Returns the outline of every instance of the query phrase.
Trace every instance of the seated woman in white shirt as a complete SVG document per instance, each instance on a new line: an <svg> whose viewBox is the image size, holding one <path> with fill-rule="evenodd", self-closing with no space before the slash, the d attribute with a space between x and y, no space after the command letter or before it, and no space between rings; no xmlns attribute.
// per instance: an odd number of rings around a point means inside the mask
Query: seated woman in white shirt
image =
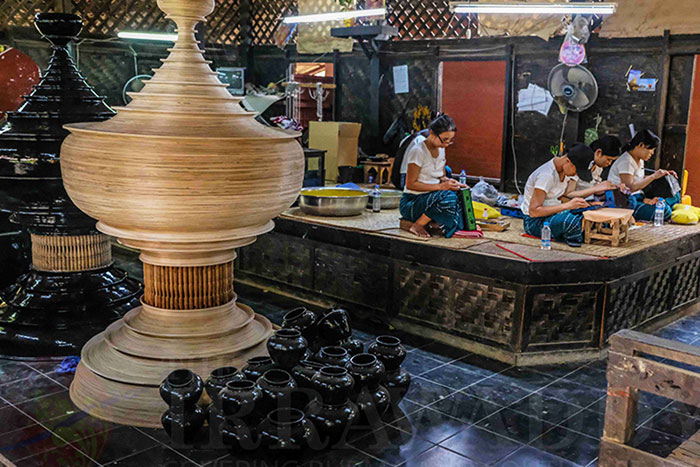
<svg viewBox="0 0 700 467"><path fill-rule="evenodd" d="M583 166L577 166L577 170L576 191L583 191L595 187L603 182L603 175L604 169L611 166L616 159L620 157L622 143L616 136L606 135L593 142L590 146L594 152L593 159Z"/></svg>
<svg viewBox="0 0 700 467"><path fill-rule="evenodd" d="M589 203L584 198L592 194L615 188L610 182L604 182L591 188L580 191L575 191L575 184L570 183L577 175L577 167L586 166L595 154L592 149L581 143L577 143L570 148L568 152L547 162L534 171L528 179L525 187L524 198L521 209L524 215L524 229L527 234L537 237L541 237L541 230L545 222L549 223L553 239L565 242L571 246L576 247L580 246L583 241L582 226L582 214L571 212L572 210L589 207ZM560 200L563 196L571 199L565 203Z"/></svg>
<svg viewBox="0 0 700 467"><path fill-rule="evenodd" d="M658 198L648 199L644 194L643 190L650 185L653 181L669 175L677 176L675 172L660 169L649 175L645 175L644 163L650 160L661 140L653 133L646 129L638 132L623 149L624 153L613 163L608 176L608 180L617 185L624 184L632 193L629 198L630 207L634 210L634 218L638 220L653 221ZM666 199L665 214L665 220L670 220L672 212L672 207L680 201L679 197Z"/></svg>
<svg viewBox="0 0 700 467"><path fill-rule="evenodd" d="M431 237L425 228L430 221L435 221L442 229L446 238L452 237L456 231L464 229L464 223L456 191L467 186L445 176L445 148L453 143L457 130L455 122L446 114L442 114L430 123L428 137L418 136L405 155L407 166L406 183L400 203L400 213L403 218L414 223L409 230L419 237Z"/></svg>

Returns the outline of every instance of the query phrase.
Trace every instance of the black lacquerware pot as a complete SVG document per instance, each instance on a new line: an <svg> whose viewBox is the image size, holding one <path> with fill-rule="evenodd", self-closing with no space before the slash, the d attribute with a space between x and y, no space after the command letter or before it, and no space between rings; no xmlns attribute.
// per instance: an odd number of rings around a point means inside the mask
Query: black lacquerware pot
<svg viewBox="0 0 700 467"><path fill-rule="evenodd" d="M300 361L304 358L308 345L307 341L298 329L281 329L268 339L267 348L271 358L279 367L286 370L290 370Z"/></svg>
<svg viewBox="0 0 700 467"><path fill-rule="evenodd" d="M411 381L411 377L409 373L401 368L400 366L406 357L406 351L399 339L393 336L378 336L372 344L368 348L368 353L375 355L384 364L386 371L386 376L384 380L384 384L389 391L391 396L391 402L396 405L405 396Z"/></svg>

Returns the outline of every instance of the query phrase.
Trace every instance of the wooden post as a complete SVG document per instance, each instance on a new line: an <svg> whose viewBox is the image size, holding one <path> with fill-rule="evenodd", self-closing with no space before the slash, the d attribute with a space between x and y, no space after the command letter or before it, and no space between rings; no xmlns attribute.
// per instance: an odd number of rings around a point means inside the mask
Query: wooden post
<svg viewBox="0 0 700 467"><path fill-rule="evenodd" d="M663 139L664 126L665 122L668 96L671 57L669 53L670 30L664 30L663 42L664 40L662 58L663 63L662 74L659 80L661 87L659 91L659 98L658 102L659 110L657 126L657 135ZM664 155L662 151L658 151L654 163L655 169L659 169L661 166L661 160Z"/></svg>

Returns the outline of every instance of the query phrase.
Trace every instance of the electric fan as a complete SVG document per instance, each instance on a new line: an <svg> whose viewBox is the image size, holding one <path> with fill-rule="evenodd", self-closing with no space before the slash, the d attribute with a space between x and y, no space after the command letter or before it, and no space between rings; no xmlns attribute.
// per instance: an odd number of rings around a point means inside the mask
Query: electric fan
<svg viewBox="0 0 700 467"><path fill-rule="evenodd" d="M548 77L548 89L563 111L568 111L581 112L591 107L598 97L598 85L594 76L589 70L581 66L577 66L571 67L564 64L560 64L553 68Z"/></svg>

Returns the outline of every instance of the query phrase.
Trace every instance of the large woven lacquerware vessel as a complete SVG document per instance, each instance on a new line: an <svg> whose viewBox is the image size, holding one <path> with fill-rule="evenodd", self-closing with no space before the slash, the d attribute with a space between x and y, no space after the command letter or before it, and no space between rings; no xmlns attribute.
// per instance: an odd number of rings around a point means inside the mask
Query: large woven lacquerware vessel
<svg viewBox="0 0 700 467"><path fill-rule="evenodd" d="M157 385L174 368L188 367L203 375L222 365L242 365L249 357L265 353L264 343L273 330L268 320L237 304L232 284L235 248L248 244L273 227L271 219L291 205L300 191L303 175L303 152L293 135L262 126L239 105L240 98L232 97L210 68L194 38L194 26L213 10L214 0L158 0L159 7L178 25L178 40L163 65L124 109L108 122L67 125L71 133L62 146L62 172L66 189L74 204L98 221L100 231L116 236L122 243L142 250L145 292L142 305L95 337L85 346L70 394L77 405L95 416L122 423L157 427L164 405L157 395Z"/></svg>

